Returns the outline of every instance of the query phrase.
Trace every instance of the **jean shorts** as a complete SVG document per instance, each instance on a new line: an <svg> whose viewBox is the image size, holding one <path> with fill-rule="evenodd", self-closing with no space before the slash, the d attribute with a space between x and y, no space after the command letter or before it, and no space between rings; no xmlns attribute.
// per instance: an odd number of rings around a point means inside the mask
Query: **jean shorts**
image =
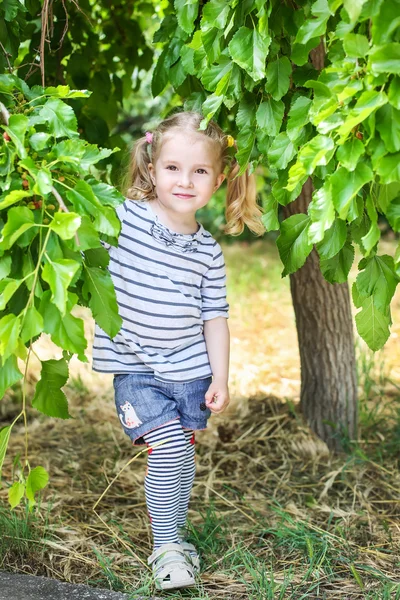
<svg viewBox="0 0 400 600"><path fill-rule="evenodd" d="M205 407L205 395L212 381L211 377L184 383L168 382L162 382L155 379L152 374L136 374L120 374L114 376L115 403L119 419L125 432L135 445L144 444L143 435L175 419L179 419L183 428L195 430L201 430L207 428L207 421L211 414L210 410Z"/></svg>

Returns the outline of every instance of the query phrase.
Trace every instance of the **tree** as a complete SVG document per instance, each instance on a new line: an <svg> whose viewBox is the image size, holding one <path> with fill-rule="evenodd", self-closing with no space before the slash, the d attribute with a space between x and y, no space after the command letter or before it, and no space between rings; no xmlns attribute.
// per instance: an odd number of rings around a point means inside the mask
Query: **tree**
<svg viewBox="0 0 400 600"><path fill-rule="evenodd" d="M224 129L236 137L238 150L236 156L242 169L267 168L273 188L265 207L264 223L268 231L280 230L277 244L284 267L283 276L290 275L301 341L306 327L300 323L303 308L311 322L310 309L298 295L302 274L294 275L308 261L308 268L318 260L322 275L334 288L325 287L326 293L337 290L336 298L329 306L342 315L342 340L327 331L328 321L316 317L315 310L319 303L313 305L315 339L301 345L303 378L302 403L314 429L334 448L340 442L332 436L332 427L323 422L327 414L334 416L334 426L351 437L355 433L356 397L350 316L345 283L354 258L356 243L363 255L352 291L353 301L357 308L356 323L359 334L374 351L380 349L389 337L391 321L390 303L400 278L400 251L398 247L395 257L378 254L380 234L378 219L382 214L396 233L400 230L400 76L400 30L398 18L398 3L394 0L343 0L302 1L296 5L284 1L214 0L204 3L175 0L153 40L164 45L153 76L153 93L160 93L169 81L185 100L185 108L203 111L205 125L210 118L217 118ZM345 341L346 352L328 375L322 375L330 365L315 352L323 329L327 351ZM320 44L321 37L326 48L325 65L318 69L309 60L310 52ZM343 373L348 383L337 408L332 390L343 390ZM308 280L305 284L312 298L323 298ZM300 195L303 213L293 210L294 202ZM279 222L278 207L285 207L285 219ZM310 417L317 406L318 416Z"/></svg>

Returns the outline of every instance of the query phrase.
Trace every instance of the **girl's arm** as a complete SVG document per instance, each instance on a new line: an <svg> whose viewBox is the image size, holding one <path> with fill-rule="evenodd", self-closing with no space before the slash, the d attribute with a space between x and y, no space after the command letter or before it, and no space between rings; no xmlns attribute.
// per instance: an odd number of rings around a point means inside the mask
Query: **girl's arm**
<svg viewBox="0 0 400 600"><path fill-rule="evenodd" d="M206 404L209 409L214 413L220 413L228 406L229 402L228 377L229 373L229 341L230 339L228 326L226 317L218 317L204 321L204 334L210 363L213 376L213 380L205 396Z"/></svg>

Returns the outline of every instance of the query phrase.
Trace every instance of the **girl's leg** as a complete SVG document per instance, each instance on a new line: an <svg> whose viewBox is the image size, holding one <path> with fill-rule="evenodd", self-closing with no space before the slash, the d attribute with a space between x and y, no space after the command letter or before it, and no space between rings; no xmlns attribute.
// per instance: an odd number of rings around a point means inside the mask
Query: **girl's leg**
<svg viewBox="0 0 400 600"><path fill-rule="evenodd" d="M186 456L182 472L181 481L181 489L177 521L178 528L185 528L189 503L196 469L195 458L195 435L193 430L187 429L183 429L186 442Z"/></svg>
<svg viewBox="0 0 400 600"><path fill-rule="evenodd" d="M185 435L179 420L175 420L148 433L143 436L149 448L148 461L148 468L145 480L145 491L147 506L151 521L155 549L166 543L179 543L177 528L177 520L180 501L182 472L186 461L187 447ZM152 446L158 442L164 442L156 447Z"/></svg>

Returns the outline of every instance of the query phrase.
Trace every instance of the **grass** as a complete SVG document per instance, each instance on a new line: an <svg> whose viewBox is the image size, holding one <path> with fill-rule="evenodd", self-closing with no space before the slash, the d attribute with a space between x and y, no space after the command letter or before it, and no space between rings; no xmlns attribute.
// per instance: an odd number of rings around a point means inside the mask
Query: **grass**
<svg viewBox="0 0 400 600"><path fill-rule="evenodd" d="M230 287L232 347L232 402L227 413L212 420L208 431L198 435L197 473L190 513L190 539L198 548L203 558L201 582L193 589L161 595L166 598L200 600L335 600L400 600L399 465L400 429L400 375L396 337L390 339L386 351L373 355L358 342L357 352L360 398L360 437L348 444L348 455L334 456L309 430L298 410L300 379L297 340L288 282L280 279L281 266L271 241L251 245L230 245L226 250ZM51 479L40 504L31 514L7 509L6 488L1 489L0 532L0 568L28 572L123 591L137 599L155 596L146 560L151 551L151 537L143 491L146 456L139 456L126 470L120 471L132 457L132 448L117 423L109 378L91 374L86 365L74 368L66 391L74 418L65 422L45 418L29 408L31 465L43 464L49 471ZM17 427L11 438L11 452L4 464L5 477L11 482L12 458L23 446L23 427ZM19 396L18 387L0 405L0 419L6 423L15 411ZM92 507L113 478L118 477L94 512ZM393 322L400 322L400 300L394 301ZM42 341L43 351L50 352L47 340ZM93 325L88 320L88 336Z"/></svg>

